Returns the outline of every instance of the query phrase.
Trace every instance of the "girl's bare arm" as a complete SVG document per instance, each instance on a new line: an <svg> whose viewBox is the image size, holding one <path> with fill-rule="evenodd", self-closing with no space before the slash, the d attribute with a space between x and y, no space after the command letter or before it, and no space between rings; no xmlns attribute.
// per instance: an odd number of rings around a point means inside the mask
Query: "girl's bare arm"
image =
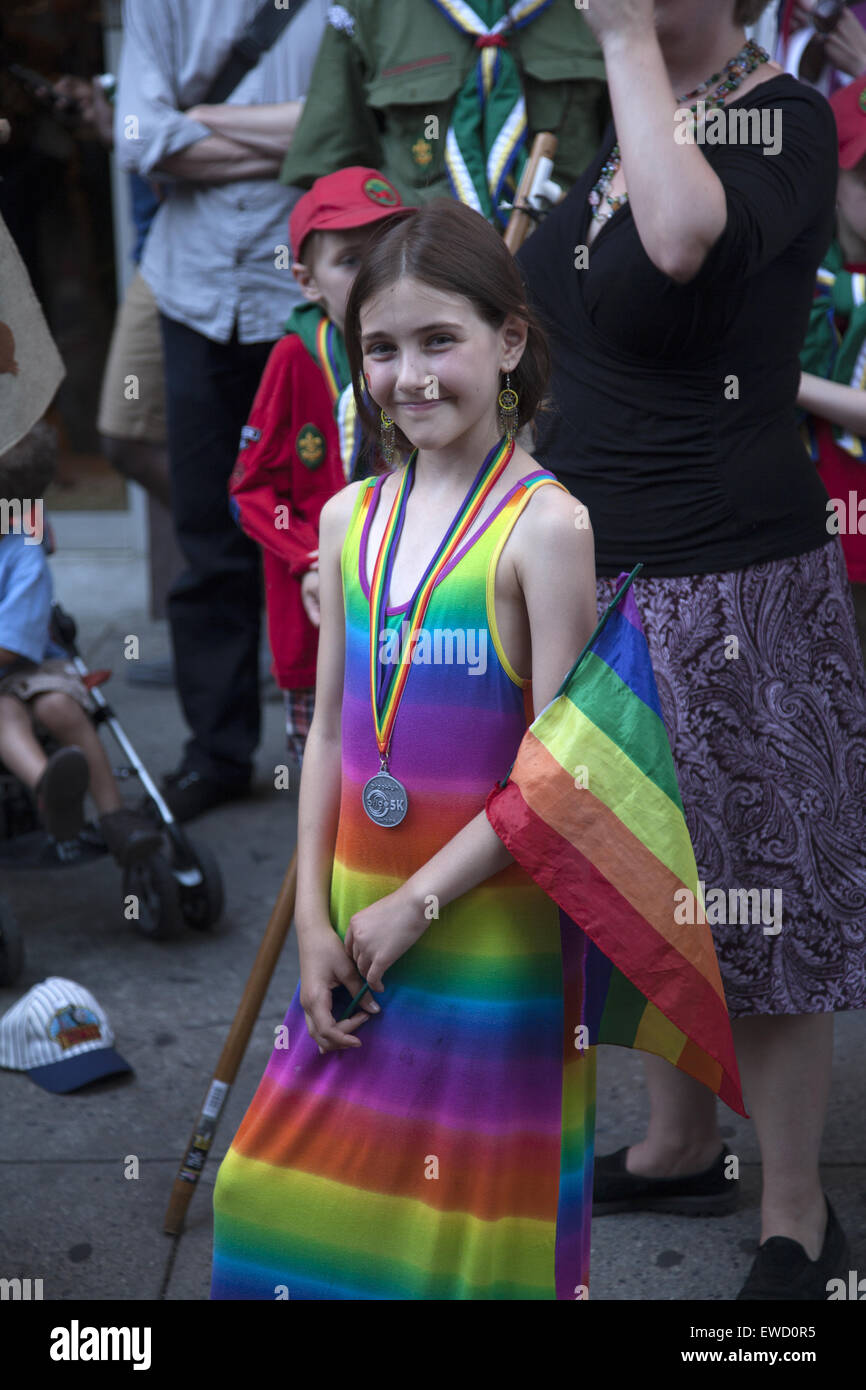
<svg viewBox="0 0 866 1390"><path fill-rule="evenodd" d="M330 882L339 808L341 777L341 714L345 652L345 626L340 564L340 555L358 485L351 485L332 498L322 510L319 528L320 629L314 714L305 750L299 797L298 853L298 880L295 917L299 937L326 928L332 932L329 911Z"/></svg>

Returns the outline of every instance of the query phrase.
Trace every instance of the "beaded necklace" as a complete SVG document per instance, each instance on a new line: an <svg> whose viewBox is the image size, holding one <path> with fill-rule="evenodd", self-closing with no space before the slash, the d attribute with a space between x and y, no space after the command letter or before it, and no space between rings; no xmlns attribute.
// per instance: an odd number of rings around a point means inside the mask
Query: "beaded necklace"
<svg viewBox="0 0 866 1390"><path fill-rule="evenodd" d="M716 109L725 105L725 97L737 89L751 72L763 63L769 61L769 54L750 38L737 55L726 63L723 69L713 75L691 92L677 98L678 106L689 101L691 111L696 114L698 103L712 88L716 88L705 102L705 108ZM621 163L620 147L617 142L603 167L598 180L588 196L588 200L593 209L592 217L601 223L607 220L629 200L627 191L615 197L609 196L607 191ZM611 209L605 214L603 210L603 202Z"/></svg>

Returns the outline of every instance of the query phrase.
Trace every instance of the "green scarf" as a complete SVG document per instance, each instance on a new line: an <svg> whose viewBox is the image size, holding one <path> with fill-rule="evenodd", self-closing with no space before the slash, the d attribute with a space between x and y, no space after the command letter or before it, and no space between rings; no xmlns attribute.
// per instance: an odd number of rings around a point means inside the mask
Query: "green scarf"
<svg viewBox="0 0 866 1390"><path fill-rule="evenodd" d="M311 357L319 366L324 375L334 402L350 380L350 369L347 351L342 333L329 319L322 307L316 303L306 303L294 309L285 325L285 332L297 334ZM320 332L320 326L324 323L328 326Z"/></svg>
<svg viewBox="0 0 866 1390"><path fill-rule="evenodd" d="M500 210L500 201L506 188L516 187L526 159L526 110L519 70L508 46L513 32L534 20L553 0L518 0L508 8L504 0L474 0L474 6L463 0L431 0L434 4L461 32L475 39L479 56L457 96L446 140L445 163L454 196L491 220L504 226L507 218Z"/></svg>

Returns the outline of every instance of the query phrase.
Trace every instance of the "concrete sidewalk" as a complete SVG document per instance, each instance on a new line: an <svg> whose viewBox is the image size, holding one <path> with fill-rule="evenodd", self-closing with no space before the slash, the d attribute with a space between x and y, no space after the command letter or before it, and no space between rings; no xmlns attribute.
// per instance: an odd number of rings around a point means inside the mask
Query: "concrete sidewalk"
<svg viewBox="0 0 866 1390"><path fill-rule="evenodd" d="M61 872L7 874L2 887L25 933L26 969L16 986L0 989L0 1013L49 974L84 983L107 1010L117 1036L117 1048L135 1069L135 1076L67 1096L49 1095L20 1074L0 1071L0 1277L42 1279L45 1299L203 1300L208 1297L212 1232L211 1199L217 1168L258 1083L299 974L294 934L290 934L178 1245L162 1233L163 1216L177 1167L239 999L295 842L297 787L275 790L273 769L287 761L282 702L266 702L255 795L191 823L188 833L214 850L224 873L227 911L219 931L163 943L144 940L122 916L121 875L111 859ZM741 1204L736 1214L711 1220L639 1215L605 1217L593 1223L592 1297L604 1300L730 1300L748 1272L759 1231L760 1169L752 1125L725 1111L723 1134L740 1161ZM113 667L115 677L105 689L129 737L154 777L176 764L185 731L174 692L127 683L124 638L139 635L141 661L161 659L169 653L166 624L145 622L138 613L82 616L61 589L60 598L79 620L79 644L89 667ZM838 1017L835 1080L825 1140L825 1186L852 1244L852 1267L866 1274L866 1124L862 1059L866 1035L866 1013ZM599 1060L597 1151L605 1153L639 1137L646 1110L640 1055L602 1047ZM138 1158L139 1178L124 1177L132 1155ZM104 740L114 763L122 761L108 733Z"/></svg>

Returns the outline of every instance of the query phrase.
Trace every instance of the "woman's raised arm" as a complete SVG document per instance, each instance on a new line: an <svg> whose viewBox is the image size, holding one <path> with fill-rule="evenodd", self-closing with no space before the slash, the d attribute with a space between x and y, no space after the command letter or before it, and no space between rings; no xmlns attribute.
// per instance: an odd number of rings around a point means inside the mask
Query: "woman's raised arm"
<svg viewBox="0 0 866 1390"><path fill-rule="evenodd" d="M586 12L587 21L598 37L604 54L609 92L631 210L644 249L655 266L678 283L686 283L695 276L727 223L727 207L724 187L696 144L680 144L675 138L675 113L679 106L668 75L654 26L652 0L593 0Z"/></svg>

